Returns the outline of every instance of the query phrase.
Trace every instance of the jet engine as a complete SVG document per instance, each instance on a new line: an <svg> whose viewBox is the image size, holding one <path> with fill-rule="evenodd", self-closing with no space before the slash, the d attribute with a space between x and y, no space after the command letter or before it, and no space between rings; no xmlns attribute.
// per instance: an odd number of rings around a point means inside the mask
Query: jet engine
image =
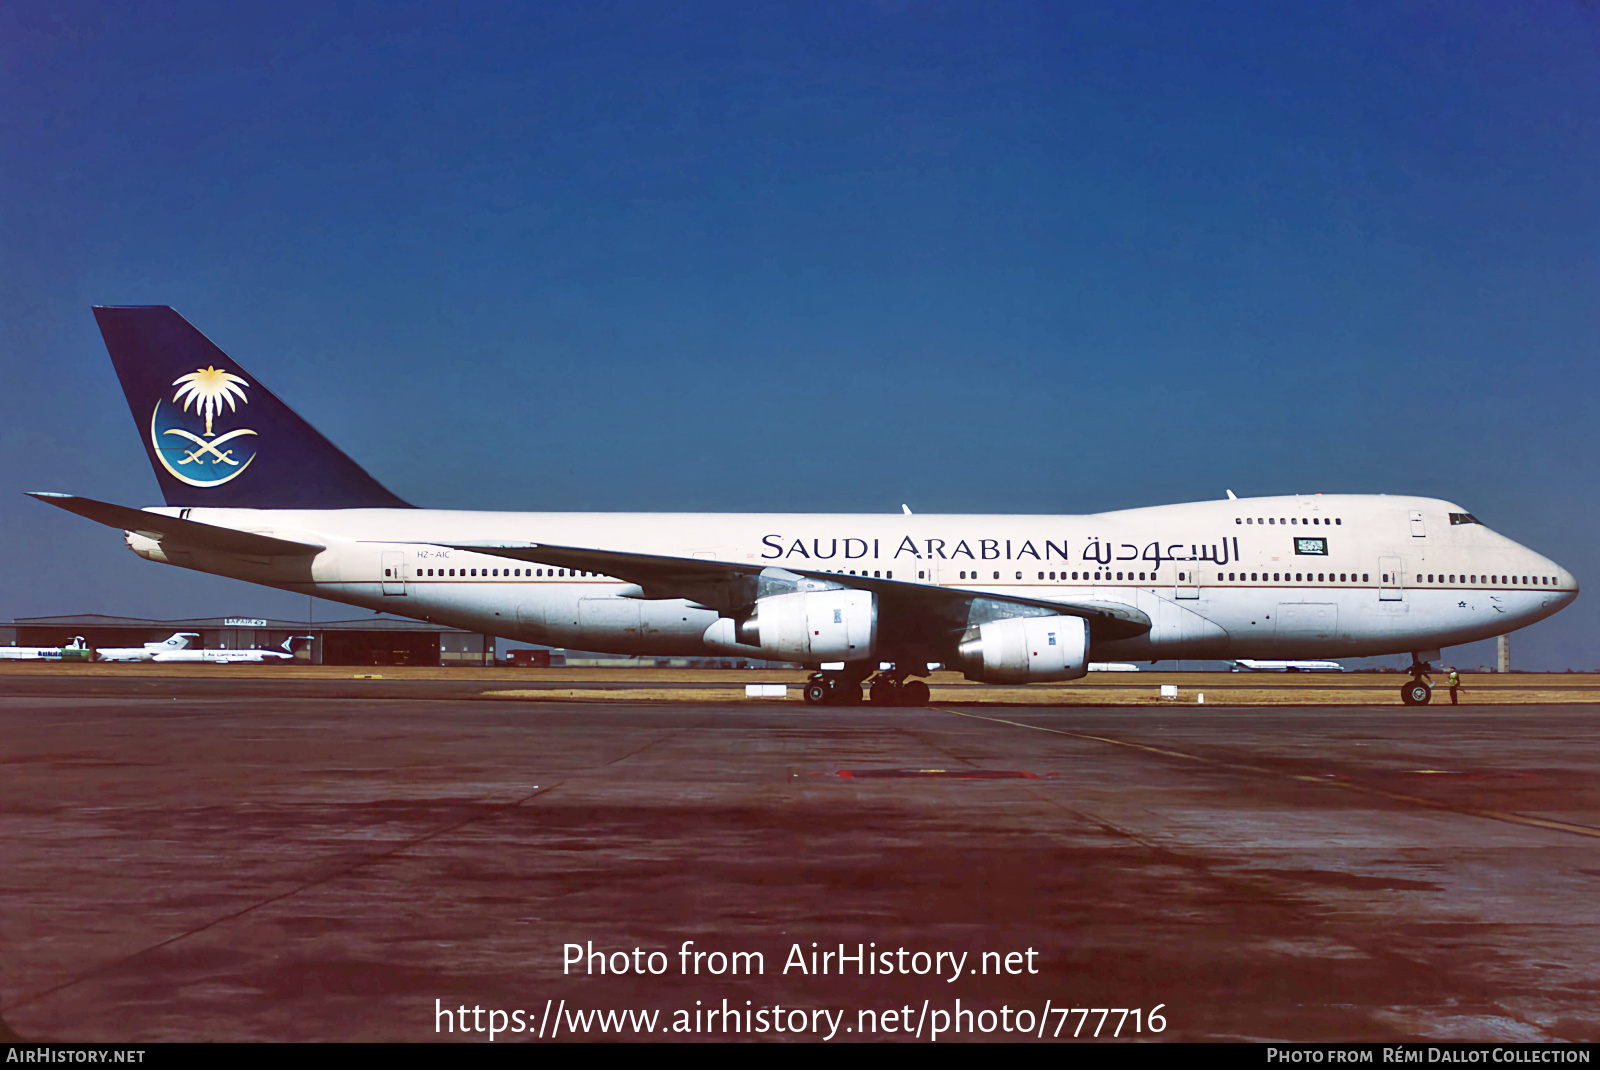
<svg viewBox="0 0 1600 1070"><path fill-rule="evenodd" d="M759 599L751 615L736 624L729 618L720 618L704 635L708 646L745 654L759 648L761 657L805 663L871 660L877 644L877 611L876 594L851 588L778 594Z"/></svg>
<svg viewBox="0 0 1600 1070"><path fill-rule="evenodd" d="M969 628L959 646L957 665L968 679L996 683L1021 683L1068 680L1086 676L1089 639L1087 620L1075 616L1048 615L1000 619Z"/></svg>

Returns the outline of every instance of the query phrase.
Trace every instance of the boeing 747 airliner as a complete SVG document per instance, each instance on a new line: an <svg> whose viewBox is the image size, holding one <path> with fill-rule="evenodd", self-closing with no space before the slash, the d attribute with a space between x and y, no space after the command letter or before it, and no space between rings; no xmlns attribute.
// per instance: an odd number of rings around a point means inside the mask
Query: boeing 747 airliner
<svg viewBox="0 0 1600 1070"><path fill-rule="evenodd" d="M921 705L929 698L923 678L938 664L960 669L969 679L1013 683L1071 680L1085 675L1089 660L1345 658L1410 652L1413 678L1401 691L1407 704L1427 703L1431 693L1423 675L1442 647L1501 635L1552 615L1577 597L1575 578L1553 561L1491 530L1460 505L1435 499L1376 495L1323 495L1206 501L1087 515L554 514L415 509L385 489L170 307L121 305L94 311L167 505L141 510L63 494L36 493L35 497L124 532L129 547L147 559L503 637L580 649L644 655L731 654L803 664L816 670L805 693L808 702L859 702L866 682L873 703Z"/></svg>

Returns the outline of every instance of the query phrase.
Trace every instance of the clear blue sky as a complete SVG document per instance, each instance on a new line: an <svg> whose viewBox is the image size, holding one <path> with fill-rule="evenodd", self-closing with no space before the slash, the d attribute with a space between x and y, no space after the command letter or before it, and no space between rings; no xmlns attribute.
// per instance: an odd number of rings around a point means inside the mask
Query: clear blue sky
<svg viewBox="0 0 1600 1070"><path fill-rule="evenodd" d="M144 505L160 498L90 314L91 303L171 303L399 494L423 506L555 510L758 510L1083 512L1223 496L1329 492L1413 493L1447 497L1597 585L1596 414L1600 300L1600 5L1569 0L1498 3L646 4L360 5L81 4L16 0L0 8L0 530L6 549L0 618L52 613L299 615L303 599L139 561L114 534L21 496L42 488ZM1520 667L1600 669L1600 588L1513 641Z"/></svg>

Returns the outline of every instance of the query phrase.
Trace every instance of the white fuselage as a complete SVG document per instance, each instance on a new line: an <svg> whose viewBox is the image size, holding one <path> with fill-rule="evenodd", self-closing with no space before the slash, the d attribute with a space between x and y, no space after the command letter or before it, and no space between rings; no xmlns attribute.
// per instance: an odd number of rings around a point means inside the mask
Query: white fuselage
<svg viewBox="0 0 1600 1070"><path fill-rule="evenodd" d="M153 661L162 655L186 649L190 638L198 638L197 633L176 633L166 640L159 642L146 643L139 647L109 648L96 648L95 655L98 660L106 662L142 662Z"/></svg>
<svg viewBox="0 0 1600 1070"><path fill-rule="evenodd" d="M1233 664L1232 671L1238 672L1344 672L1343 666L1336 662L1328 661L1284 661L1245 659L1240 659Z"/></svg>
<svg viewBox="0 0 1600 1070"><path fill-rule="evenodd" d="M503 637L594 651L667 655L709 653L703 637L718 613L681 599L646 600L632 583L447 547L447 543L539 543L857 575L1032 599L1087 598L1135 606L1153 623L1148 635L1094 644L1095 659L1348 657L1424 651L1500 635L1551 615L1577 597L1574 576L1549 559L1471 520L1460 506L1434 499L1364 495L1319 495L1198 502L1089 515L561 514L384 509L317 510L157 509L153 512L327 547L310 558L245 557L209 551L178 552L137 533L126 536L133 550L151 559Z"/></svg>
<svg viewBox="0 0 1600 1070"><path fill-rule="evenodd" d="M0 660L87 660L91 652L81 637L75 637L74 644L66 647L0 647Z"/></svg>
<svg viewBox="0 0 1600 1070"><path fill-rule="evenodd" d="M277 661L292 661L294 655L276 651L255 649L184 649L155 654L152 660L158 663L203 663L220 664L259 663Z"/></svg>

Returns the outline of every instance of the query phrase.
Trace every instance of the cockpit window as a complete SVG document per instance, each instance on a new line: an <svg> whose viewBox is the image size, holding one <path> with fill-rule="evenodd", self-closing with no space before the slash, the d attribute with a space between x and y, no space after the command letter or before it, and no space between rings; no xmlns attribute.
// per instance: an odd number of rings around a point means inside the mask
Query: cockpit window
<svg viewBox="0 0 1600 1070"><path fill-rule="evenodd" d="M1483 523L1470 513L1450 513L1449 517L1451 525L1480 524Z"/></svg>

